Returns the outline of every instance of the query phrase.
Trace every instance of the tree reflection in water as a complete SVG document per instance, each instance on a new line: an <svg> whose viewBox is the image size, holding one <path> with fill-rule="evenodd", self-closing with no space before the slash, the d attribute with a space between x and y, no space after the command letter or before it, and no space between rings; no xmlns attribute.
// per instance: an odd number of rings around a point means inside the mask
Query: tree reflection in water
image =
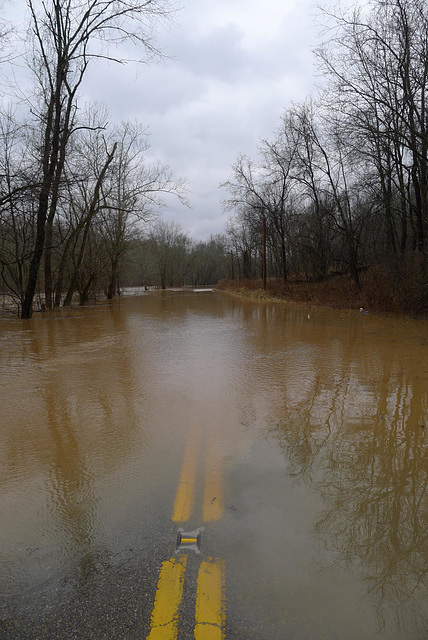
<svg viewBox="0 0 428 640"><path fill-rule="evenodd" d="M379 628L391 621L405 629L410 618L414 629L415 619L419 620L420 631L428 632L427 586L428 564L428 472L427 459L428 435L425 423L427 412L427 393L410 380L402 366L390 360L386 364L383 360L380 375L375 377L373 369L367 385L368 372L354 366L335 368L342 372L331 378L321 374L314 375L306 394L295 403L288 397L282 415L273 430L288 460L288 471L294 477L319 493L327 506L315 524L315 530L332 559L323 569L328 569L339 563L353 571L358 570L367 584L367 596L376 603Z"/></svg>

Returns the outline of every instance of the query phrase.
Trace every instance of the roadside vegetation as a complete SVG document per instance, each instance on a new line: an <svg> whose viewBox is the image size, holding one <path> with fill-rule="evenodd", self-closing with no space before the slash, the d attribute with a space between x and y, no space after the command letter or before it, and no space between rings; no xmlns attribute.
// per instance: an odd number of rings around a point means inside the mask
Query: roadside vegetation
<svg viewBox="0 0 428 640"><path fill-rule="evenodd" d="M388 310L420 313L428 311L428 130L427 109L428 57L428 6L425 0L374 0L342 12L324 13L326 41L315 53L323 80L323 88L318 95L286 109L272 137L261 141L257 158L239 155L225 184L225 209L231 212L227 230L230 243L232 278L247 281L263 281L262 289L282 295L340 306L350 304Z"/></svg>
<svg viewBox="0 0 428 640"><path fill-rule="evenodd" d="M185 202L185 183L171 175L170 167L147 161L148 139L146 126L139 123L110 124L106 108L99 105L80 103L88 68L103 61L123 63L131 56L143 65L163 58L155 43L156 29L169 21L175 12L169 0L95 0L91 2L52 0L43 3L28 0L26 20L28 27L25 35L19 32L19 25L1 24L1 67L5 97L0 114L0 275L3 290L17 303L22 319L31 317L37 297L47 310L60 305L69 305L77 293L83 305L97 289L102 288L110 299L117 293L124 257L130 245L163 204L163 194L171 194Z"/></svg>
<svg viewBox="0 0 428 640"><path fill-rule="evenodd" d="M428 314L428 307L424 290L424 284L421 280L421 271L419 266L402 269L398 275L395 271L390 271L387 267L378 265L369 269L362 275L360 288L356 289L348 275L337 275L315 281L292 275L287 280L267 278L266 288L261 278L233 280L227 279L219 281L217 288L234 294L259 300L278 300L303 303L312 306L325 306L341 309L357 309L375 313L420 316Z"/></svg>

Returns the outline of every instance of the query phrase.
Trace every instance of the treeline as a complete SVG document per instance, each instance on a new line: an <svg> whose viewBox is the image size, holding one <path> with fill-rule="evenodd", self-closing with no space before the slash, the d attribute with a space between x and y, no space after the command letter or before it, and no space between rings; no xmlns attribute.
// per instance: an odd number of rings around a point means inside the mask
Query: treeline
<svg viewBox="0 0 428 640"><path fill-rule="evenodd" d="M427 269L428 197L428 5L424 0L374 0L339 14L326 14L328 40L315 52L323 77L323 87L316 99L308 99L285 110L274 136L260 143L257 159L239 156L225 185L228 192L224 207L233 212L228 224L228 234L235 265L235 276L246 278L262 277L265 263L268 277L286 279L292 274L320 281L335 273L348 273L356 290L361 289L364 270L382 266L397 286L405 286L406 278L410 278L422 305L428 303Z"/></svg>
<svg viewBox="0 0 428 640"><path fill-rule="evenodd" d="M144 157L147 150L147 134L140 125L126 123L109 131L98 111L92 114L93 128L80 130L69 147L56 197L55 209L47 215L42 257L34 294L39 307L41 303L47 308L70 305L76 293L80 304L84 304L95 292L104 290L109 300L118 292L126 255L137 242L142 240L142 229L148 225L161 201L161 193L167 190L181 197L182 183L173 180L168 167L146 163ZM2 288L16 299L22 309L25 302L38 228L37 213L39 184L30 185L34 175L30 164L33 153L32 138L27 145L21 135L26 133L26 127L17 130L12 128L5 132L2 162L4 167L14 166L13 174L6 171L7 187L3 191L3 204L0 215L0 252ZM12 120L3 119L2 124L14 125ZM95 127L95 121L104 123Z"/></svg>
<svg viewBox="0 0 428 640"><path fill-rule="evenodd" d="M31 318L36 294L46 308L70 304L76 292L83 304L96 289L102 288L110 299L117 291L126 253L141 236L142 223L150 221L161 205L163 194L172 194L185 202L185 183L173 178L169 167L148 161L148 136L145 127L137 123L109 124L106 109L95 105L83 108L79 102L88 67L98 61L121 62L121 45L134 45L137 59L145 63L153 61L163 55L156 49L154 37L159 24L170 19L173 9L168 0L96 0L90 3L56 0L40 3L29 0L27 4L29 25L25 51L20 50L18 26L0 24L3 49L1 68L4 77L16 96L0 113L0 287L18 302L22 318ZM17 57L20 64L20 81L12 82Z"/></svg>
<svg viewBox="0 0 428 640"><path fill-rule="evenodd" d="M206 241L195 241L184 232L178 223L159 220L150 225L147 232L128 246L122 269L122 284L130 286L155 286L163 289L170 287L214 285L220 280L230 276L230 259L228 251L226 237L221 235L212 236Z"/></svg>

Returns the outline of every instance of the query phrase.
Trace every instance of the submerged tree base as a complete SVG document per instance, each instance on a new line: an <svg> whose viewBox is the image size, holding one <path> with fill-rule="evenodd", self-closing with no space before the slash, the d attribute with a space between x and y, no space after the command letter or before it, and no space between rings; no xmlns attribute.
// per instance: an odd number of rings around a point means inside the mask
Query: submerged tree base
<svg viewBox="0 0 428 640"><path fill-rule="evenodd" d="M279 300L304 303L316 306L326 306L341 309L363 309L371 312L410 315L428 316L428 285L411 270L402 271L398 274L384 266L375 266L363 274L361 291L357 291L349 276L332 276L322 281L314 281L293 277L285 283L278 279L268 279L265 291L261 279L222 280L217 285L218 289L261 300Z"/></svg>

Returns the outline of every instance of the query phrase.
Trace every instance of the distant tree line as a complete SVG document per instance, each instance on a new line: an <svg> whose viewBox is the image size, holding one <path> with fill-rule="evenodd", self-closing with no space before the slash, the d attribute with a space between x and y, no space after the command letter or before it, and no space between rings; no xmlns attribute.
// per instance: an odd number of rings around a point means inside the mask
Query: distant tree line
<svg viewBox="0 0 428 640"><path fill-rule="evenodd" d="M370 265L387 264L392 273L400 274L413 264L413 273L427 294L428 206L428 6L425 0L373 0L355 8L339 13L324 13L328 24L328 40L315 52L325 81L318 96L287 108L273 137L260 143L259 155L255 160L240 154L234 164L230 178L223 186L228 190L224 208L232 212L227 231L236 276L261 278L263 266L263 233L266 238L266 267L269 276L286 280L291 273L321 280L333 273L349 273L356 289L361 288L361 274Z"/></svg>
<svg viewBox="0 0 428 640"><path fill-rule="evenodd" d="M227 238L222 235L211 236L205 241L195 241L186 234L178 223L156 220L139 239L129 246L123 266L122 277L122 282L129 286L153 286L163 289L170 287L214 285L220 280L230 276Z"/></svg>

